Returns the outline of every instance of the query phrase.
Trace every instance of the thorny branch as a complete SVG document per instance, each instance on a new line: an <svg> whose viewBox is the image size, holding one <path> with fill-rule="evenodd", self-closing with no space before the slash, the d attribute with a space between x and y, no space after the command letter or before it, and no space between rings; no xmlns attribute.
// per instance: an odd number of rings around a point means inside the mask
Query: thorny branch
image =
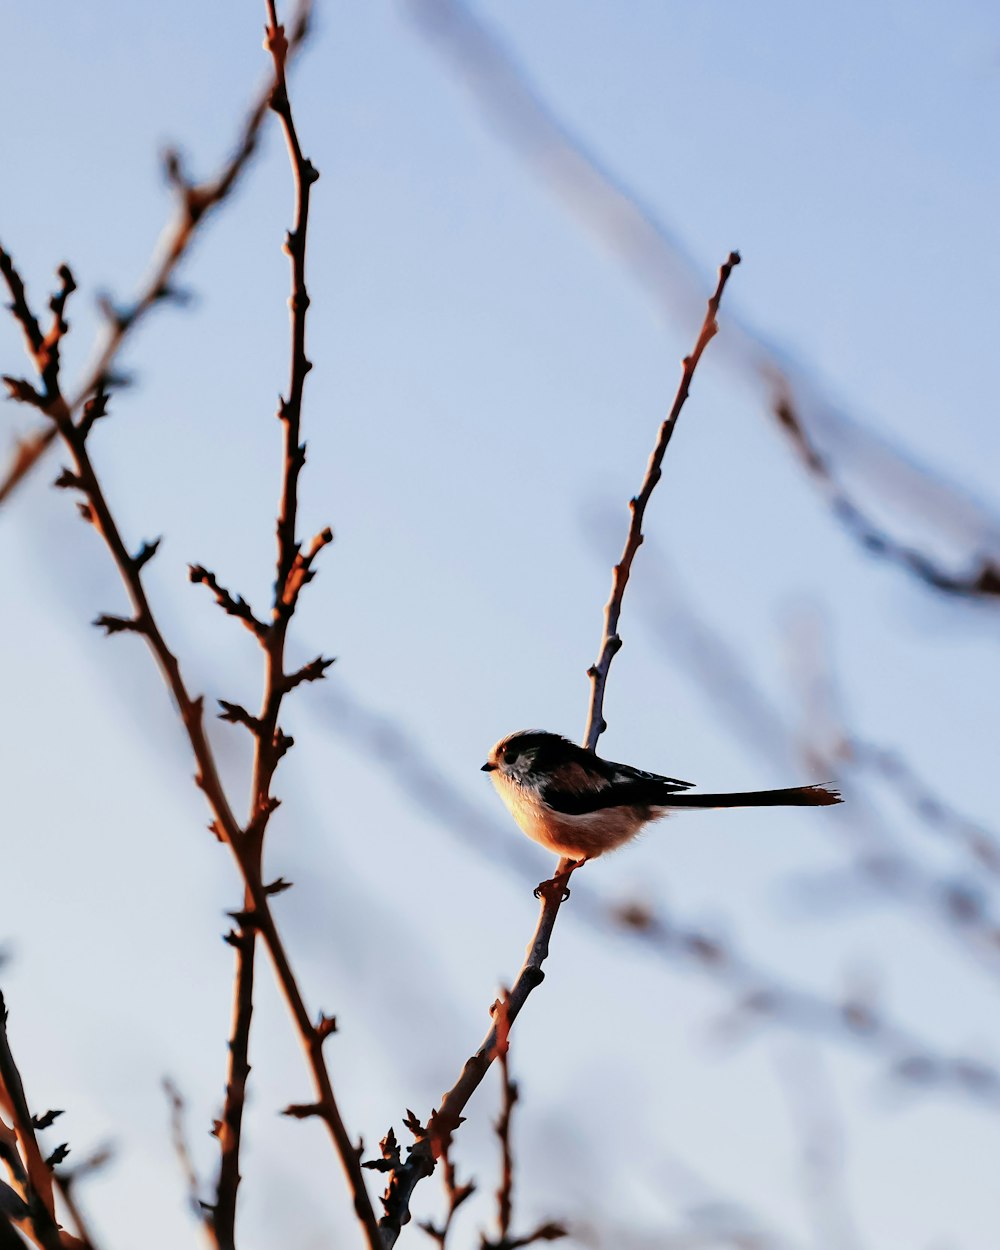
<svg viewBox="0 0 1000 1250"><path fill-rule="evenodd" d="M372 1250L379 1250L382 1244L360 1166L359 1150L343 1124L322 1050L331 1030L328 1016L312 1022L272 915L261 871L263 833L277 802L269 790L278 761L292 743L277 724L282 698L297 681L284 671L284 641L302 586L313 577L313 560L333 536L325 529L304 552L295 536L298 479L306 454L299 435L304 378L311 367L305 355L305 322L308 300L305 285L305 250L310 188L319 176L300 150L284 78L290 43L277 19L273 0L268 0L267 48L274 64L275 82L263 108L274 108L282 123L291 157L296 191L295 225L285 243L292 265L292 354L290 388L279 414L285 426L285 473L278 523L278 553L272 622L262 643L266 653L265 689L255 756L253 787L254 810L245 829L238 824L220 779L204 726L203 697L192 697L152 611L141 579L149 547L133 557L124 543L86 447L91 425L73 420L73 407L59 390L58 368L50 365L66 325L61 312L73 284L68 268L60 269L61 289L52 302L53 330L41 341L14 266L4 252L3 274L13 297L12 311L24 330L29 355L45 388L43 394L18 378L4 379L12 397L34 405L51 418L73 459L73 472L64 484L83 492L82 515L93 524L109 548L132 604L131 618L99 617L109 632L130 631L144 636L156 659L184 723L197 765L196 781L213 809L213 831L229 845L245 883L245 903L237 918L244 940L240 942L227 1106L220 1129L222 1160L214 1234L222 1250L231 1248L238 1172L239 1132L247 1068L246 1044L250 1017L240 997L252 980L253 933L262 934L309 1065L316 1093L316 1102L288 1109L292 1115L321 1118L332 1137L353 1194L355 1210Z"/></svg>
<svg viewBox="0 0 1000 1250"><path fill-rule="evenodd" d="M34 1242L45 1250L62 1250L84 1246L83 1242L60 1229L56 1214L52 1166L58 1153L47 1160L42 1153L35 1133L39 1125L30 1112L21 1077L11 1050L7 1030L8 1015L4 998L0 991L0 1110L11 1119L11 1127L0 1116L0 1154L7 1168L12 1185L24 1204L26 1217ZM6 1223L6 1216L0 1216L0 1220Z"/></svg>
<svg viewBox="0 0 1000 1250"><path fill-rule="evenodd" d="M175 273L206 218L230 196L256 150L261 132L270 110L274 81L269 77L246 115L231 154L214 176L198 184L188 179L179 153L169 149L164 156L164 170L177 199L174 219L165 228L155 254L151 271L134 300L127 307L115 307L106 299L101 302L106 319L103 341L97 347L95 358L68 407L73 415L96 393L105 389L112 382L115 363L123 344L149 312L162 303L181 300L181 294L174 285ZM41 459L57 437L57 426L49 424L18 442L11 462L0 480L0 506ZM43 337L28 307L22 282L3 267L3 275L11 290L14 316L26 332L31 354L44 350ZM298 51L307 36L313 0L300 0L287 30L288 55Z"/></svg>
<svg viewBox="0 0 1000 1250"><path fill-rule="evenodd" d="M608 665L621 644L615 633L629 569L641 537L641 522L646 503L661 474L661 462L680 411L688 395L693 376L704 349L717 331L716 319L723 290L734 266L740 261L738 255L732 252L722 267L692 354L684 359L679 386L667 419L661 427L639 499L632 500L632 519L623 563L614 570L612 597L605 611L604 667L602 681L596 681L592 668L592 699L584 745L593 750L604 727L602 708ZM526 956L508 997L507 1024L512 1025L532 990L545 978L542 966L547 957L553 929L564 895L565 885L574 868L573 860L560 859L556 876L541 888L541 908L536 928L527 949ZM392 1247L410 1216L409 1205L415 1186L434 1169L433 1134L428 1134L411 1145L406 1160L391 1171L383 1201L385 1213L379 1223L386 1246ZM431 1119L451 1134L462 1121L462 1111L497 1055L497 1025L495 1019L477 1051L467 1060L457 1081L445 1095Z"/></svg>
<svg viewBox="0 0 1000 1250"><path fill-rule="evenodd" d="M1000 595L1000 523L985 507L817 391L805 372L776 351L764 333L734 316L730 318L726 357L763 389L767 403L801 463L819 487L834 516L867 553L885 559L939 592L961 599L995 602ZM433 45L447 54L455 71L525 165L610 250L671 321L688 317L701 289L700 273L679 239L640 195L615 174L544 98L515 57L485 19L459 0L406 0L418 26ZM963 570L955 573L924 552L889 535L847 491L831 458L818 450L822 434L856 451L859 465L881 500L890 498L924 526L935 523L954 534L966 553Z"/></svg>

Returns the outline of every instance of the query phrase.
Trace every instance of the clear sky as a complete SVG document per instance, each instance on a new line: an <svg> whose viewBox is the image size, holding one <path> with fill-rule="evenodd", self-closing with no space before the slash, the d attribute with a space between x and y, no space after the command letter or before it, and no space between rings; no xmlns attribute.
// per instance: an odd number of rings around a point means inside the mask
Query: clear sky
<svg viewBox="0 0 1000 1250"><path fill-rule="evenodd" d="M342 1021L331 1055L351 1130L373 1144L407 1106L426 1113L479 1040L497 983L514 974L533 923L540 858L511 872L460 842L344 730L339 688L403 728L486 819L505 820L478 766L495 738L533 724L580 738L610 572L653 440L702 313L665 321L649 292L521 160L404 0L320 4L316 33L292 81L303 146L322 172L313 203L303 528L337 533L297 623L296 654L336 654L329 690L302 690L287 718L298 744L282 768L269 864L298 885L278 902L311 1001ZM710 293L717 265L734 246L743 254L723 308L778 346L821 393L999 511L996 326L1000 13L994 4L881 1L837 5L501 0L479 6L550 106L660 218ZM220 1101L232 960L219 936L241 892L212 837L171 706L137 639L104 640L87 622L124 602L104 552L51 481L55 460L0 514L3 838L0 917L12 1035L35 1103L58 1106L77 1156L110 1139L117 1160L86 1194L110 1245L126 1246L139 1219L150 1250L192 1241L158 1081L168 1072L188 1096L194 1149L207 1174L215 1164L206 1128ZM721 789L817 780L787 746L764 752L699 681L676 617L689 608L708 621L791 726L802 716L789 664L788 623L806 608L823 614L846 709L861 735L903 749L929 782L977 820L994 819L997 734L996 614L944 602L852 546L792 457L754 387L718 342L708 349L653 500L609 690L604 754ZM705 1197L676 1181L679 1159L714 1193L748 1204L801 1245L855 1245L816 1234L781 1076L798 1053L793 1036L772 1030L733 1050L710 1044L712 1023L732 1004L717 988L572 915L560 919L548 978L516 1027L522 1220L580 1216L650 1235ZM292 209L284 152L273 129L238 195L207 228L183 274L194 304L155 314L125 355L136 382L94 440L95 455L130 540L166 536L148 577L156 605L196 688L253 704L260 682L253 642L185 580L187 562L203 562L255 603L268 594L279 451L274 402L286 376L287 269L279 246ZM95 331L94 293L134 291L169 208L156 153L176 141L199 173L214 169L263 73L262 12L252 3L93 3L7 6L0 102L1 236L38 298L62 259L80 281L65 367L82 368ZM872 976L899 1018L944 1049L998 1059L998 979L913 907L878 899L824 911L800 884L844 867L857 821L849 814L716 813L674 822L586 874L605 898L643 898L723 931L790 982L835 996L851 977ZM996 1111L935 1095L897 1097L865 1052L821 1047L844 1136L844 1183L864 1246L993 1248L999 1224ZM274 1115L308 1088L282 1009L262 976L244 1193L244 1245L316 1245L349 1215L321 1133ZM475 1100L457 1155L488 1195L495 1184L493 1081ZM959 879L964 865L884 805L894 836L933 873ZM245 742L224 724L214 735L233 785L244 788ZM873 483L866 501L906 537L924 537L919 517L893 514ZM0 321L0 365L22 369L16 329ZM440 1205L434 1181L421 1190L422 1215ZM9 439L28 417L7 406Z"/></svg>

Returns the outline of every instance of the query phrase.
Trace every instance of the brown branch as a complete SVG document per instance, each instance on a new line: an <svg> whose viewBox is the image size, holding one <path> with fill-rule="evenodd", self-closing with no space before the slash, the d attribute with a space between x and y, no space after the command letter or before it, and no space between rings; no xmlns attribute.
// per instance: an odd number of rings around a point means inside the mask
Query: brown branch
<svg viewBox="0 0 1000 1250"><path fill-rule="evenodd" d="M720 268L718 281L692 354L684 359L680 383L667 419L662 424L639 497L632 501L632 519L623 560L615 569L611 599L605 610L605 633L601 659L591 672L592 696L584 745L593 750L604 727L602 704L611 659L621 644L616 631L631 562L641 540L641 522L647 501L661 475L661 463L678 416L686 400L697 364L717 329L716 318L724 287L740 256L733 251ZM575 868L573 860L560 859L555 877L540 888L541 908L535 931L508 999L507 1027L512 1025L532 990L544 980L543 964L548 955L551 936L564 895L565 886ZM427 1136L410 1148L406 1161L391 1173L383 1201L386 1213L379 1222L386 1247L393 1246L409 1217L409 1203L414 1189L422 1178L431 1174L437 1157L432 1148L433 1139ZM496 1057L498 1034L495 1020L477 1051L467 1060L460 1075L431 1119L439 1118L448 1132L457 1128L467 1102Z"/></svg>
<svg viewBox="0 0 1000 1250"><path fill-rule="evenodd" d="M37 1140L35 1122L29 1109L21 1077L11 1050L7 1030L8 1013L2 992L0 992L0 1105L12 1121L16 1145L7 1139L3 1152L12 1179L28 1209L27 1216L36 1242L46 1250L61 1250L65 1247L81 1244L74 1238L61 1232L56 1215L52 1172L41 1151Z"/></svg>
<svg viewBox="0 0 1000 1250"><path fill-rule="evenodd" d="M257 95L244 120L232 152L214 176L200 183L191 182L185 175L177 152L168 152L164 159L165 172L177 196L176 218L164 230L150 274L131 304L124 310L108 310L105 337L68 407L72 416L109 378L124 342L154 307L177 296L173 283L175 274L205 219L230 196L257 149L260 134L271 108L273 81L271 77ZM57 435L54 425L20 443L0 482L0 506L42 459ZM12 282L5 264L5 254L0 250L0 272L11 291L14 315L24 330L30 356L38 359L46 353L45 337L28 307L23 283L16 273ZM313 0L300 0L287 35L287 56L298 50L307 36ZM58 371L58 350L49 366Z"/></svg>
<svg viewBox="0 0 1000 1250"><path fill-rule="evenodd" d="M221 1117L212 1127L220 1145L220 1165L215 1201L210 1217L213 1235L220 1250L232 1250L235 1240L235 1226L238 1190L241 1180L239 1165L247 1084L251 1068L249 1061L249 1043L252 1018L256 947L253 930L244 923L228 934L226 939L237 952L230 1037L224 1106Z"/></svg>
<svg viewBox="0 0 1000 1250"><path fill-rule="evenodd" d="M640 491L630 502L631 518L623 555L613 571L611 594L605 608L603 636L598 661L587 671L592 683L591 701L584 744L591 750L595 750L599 738L607 727L603 709L605 688L612 660L622 645L618 630L623 598L634 558L643 540L642 527L646 506L662 474L662 462L681 411L688 397L694 373L706 347L718 331L717 318L721 297L734 267L740 263L740 254L732 251L719 270L716 289L709 301L704 321L693 351L682 361L682 376L673 404L667 417L661 425L657 442L651 455Z"/></svg>

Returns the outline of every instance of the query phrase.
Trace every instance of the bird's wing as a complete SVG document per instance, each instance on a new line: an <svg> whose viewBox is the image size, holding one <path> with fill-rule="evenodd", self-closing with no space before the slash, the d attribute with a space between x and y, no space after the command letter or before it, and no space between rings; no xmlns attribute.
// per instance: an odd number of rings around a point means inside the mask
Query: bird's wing
<svg viewBox="0 0 1000 1250"><path fill-rule="evenodd" d="M621 806L654 806L667 805L672 795L685 788L685 784L653 775L635 776L635 770L628 770L632 775L619 775L598 788L585 789L567 786L554 778L542 787L540 796L545 804L558 813L568 815L582 815Z"/></svg>
<svg viewBox="0 0 1000 1250"><path fill-rule="evenodd" d="M668 786L674 791L687 790L693 788L694 784L689 782L634 768L627 765L616 764L612 766L616 773L616 779L623 780L632 780L648 782L658 782Z"/></svg>

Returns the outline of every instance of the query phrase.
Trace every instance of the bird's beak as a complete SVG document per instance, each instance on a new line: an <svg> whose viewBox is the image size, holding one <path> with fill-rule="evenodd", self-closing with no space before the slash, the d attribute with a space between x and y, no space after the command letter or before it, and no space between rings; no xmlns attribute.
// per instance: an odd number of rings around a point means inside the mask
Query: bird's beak
<svg viewBox="0 0 1000 1250"><path fill-rule="evenodd" d="M494 771L497 766L492 763L488 762L481 766L481 771L488 772Z"/></svg>

